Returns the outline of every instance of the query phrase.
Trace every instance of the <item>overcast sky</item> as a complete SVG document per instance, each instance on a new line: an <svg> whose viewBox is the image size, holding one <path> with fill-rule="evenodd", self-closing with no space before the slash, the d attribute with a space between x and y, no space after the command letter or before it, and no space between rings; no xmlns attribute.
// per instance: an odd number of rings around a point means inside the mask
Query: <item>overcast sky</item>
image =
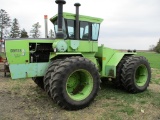
<svg viewBox="0 0 160 120"><path fill-rule="evenodd" d="M104 20L101 25L99 40L99 44L103 44L108 47L118 49L134 49L145 50L149 49L149 45L156 45L160 37L160 0L104 0L66 0L66 4L64 6L64 11L67 12L75 13L74 3L79 2L81 3L80 14L103 18ZM41 27L42 37L44 37L44 15L48 15L50 18L56 14L57 14L57 4L55 4L55 0L0 0L0 9L4 9L10 15L11 19L17 18L19 22L21 29L25 28L28 33L29 33L31 29L33 24L40 21ZM53 25L48 21L49 25L49 29L53 29Z"/></svg>

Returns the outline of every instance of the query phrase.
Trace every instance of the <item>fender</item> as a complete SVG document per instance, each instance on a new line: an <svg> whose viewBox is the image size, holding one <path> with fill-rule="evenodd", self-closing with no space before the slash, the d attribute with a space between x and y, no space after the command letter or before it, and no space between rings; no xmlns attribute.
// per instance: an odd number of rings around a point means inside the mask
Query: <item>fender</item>
<svg viewBox="0 0 160 120"><path fill-rule="evenodd" d="M134 55L137 53L125 53L117 52L119 53L115 53L110 59L107 63L105 67L106 71L105 69L106 73L105 71L105 76L113 78L116 78L116 68L118 64L121 60L123 57L127 55L128 56Z"/></svg>

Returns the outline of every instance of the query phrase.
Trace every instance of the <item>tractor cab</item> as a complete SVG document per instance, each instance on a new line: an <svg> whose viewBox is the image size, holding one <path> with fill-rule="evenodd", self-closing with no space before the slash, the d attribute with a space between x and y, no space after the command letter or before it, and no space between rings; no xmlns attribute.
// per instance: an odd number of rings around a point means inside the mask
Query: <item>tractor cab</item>
<svg viewBox="0 0 160 120"><path fill-rule="evenodd" d="M91 17L82 15L78 15L78 20L76 19L77 15L78 14L66 13L64 11L62 16L63 16L61 21L62 21L60 25L57 23L59 22L58 15L56 15L49 20L54 24L54 28L56 35L56 39L53 43L56 48L59 52L63 52L67 51L70 52L74 51L87 52L97 52L98 50L98 39L99 35L100 23L104 20L100 18ZM58 46L62 45L61 46L61 47ZM86 46L88 47L83 47ZM67 47L64 47L65 46Z"/></svg>
<svg viewBox="0 0 160 120"><path fill-rule="evenodd" d="M80 3L75 3L74 6L76 6L76 14L69 13L63 12L63 4L67 3L66 2L62 0L57 0L56 2L58 5L58 14L52 17L50 20L54 25L55 32L56 34L56 38L52 45L54 50L56 50L56 52L76 52L74 51L83 52L92 52L94 53L98 51L98 38L99 34L100 24L103 20L104 19L99 18L81 15L79 15L79 6L81 6Z"/></svg>
<svg viewBox="0 0 160 120"><path fill-rule="evenodd" d="M79 30L78 35L80 37L76 38L76 14L67 13L63 13L62 26L62 30L64 35L64 39L79 40L87 40L96 41L98 40L100 25L100 23L104 20L100 18L91 17L87 16L79 15L79 18L78 25L79 23L78 32ZM58 33L58 26L57 15L55 16L50 19L51 21L54 25L54 29L56 34Z"/></svg>

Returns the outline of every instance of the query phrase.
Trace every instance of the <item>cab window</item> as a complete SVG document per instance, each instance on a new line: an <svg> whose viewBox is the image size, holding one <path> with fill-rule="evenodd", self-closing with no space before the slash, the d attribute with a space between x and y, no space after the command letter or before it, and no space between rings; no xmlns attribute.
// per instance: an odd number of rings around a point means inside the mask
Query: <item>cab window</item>
<svg viewBox="0 0 160 120"><path fill-rule="evenodd" d="M67 24L68 36L70 39L74 39L75 37L75 32L74 34L75 29L74 31L75 24L74 26L75 23L74 20L67 20Z"/></svg>
<svg viewBox="0 0 160 120"><path fill-rule="evenodd" d="M99 32L100 25L96 23L93 23L92 26L92 40L98 40Z"/></svg>
<svg viewBox="0 0 160 120"><path fill-rule="evenodd" d="M89 23L87 22L80 22L80 39L85 39L83 40L88 39L89 39Z"/></svg>

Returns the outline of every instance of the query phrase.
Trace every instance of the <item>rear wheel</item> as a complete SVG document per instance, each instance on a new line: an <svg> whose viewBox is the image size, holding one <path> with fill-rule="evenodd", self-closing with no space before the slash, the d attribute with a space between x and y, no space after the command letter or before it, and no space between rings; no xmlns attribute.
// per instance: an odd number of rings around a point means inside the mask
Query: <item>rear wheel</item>
<svg viewBox="0 0 160 120"><path fill-rule="evenodd" d="M145 57L139 56L137 57L130 57L123 66L122 71L122 75L121 73L122 80L121 78L122 83L126 90L132 93L135 93L142 92L148 88L151 77L151 71L150 66L148 62Z"/></svg>
<svg viewBox="0 0 160 120"><path fill-rule="evenodd" d="M87 59L86 59L82 57L77 57L75 58L67 58L60 64L56 67L56 71L53 72L52 75L53 76L51 80L50 85L51 96L59 106L64 108L66 109L73 110L80 109L86 107L92 102L96 95L98 91L100 82L100 79L98 71L93 63Z"/></svg>
<svg viewBox="0 0 160 120"><path fill-rule="evenodd" d="M32 79L38 86L44 90L44 88L43 77L32 77Z"/></svg>
<svg viewBox="0 0 160 120"><path fill-rule="evenodd" d="M122 72L122 68L124 64L129 57L130 56L124 56L119 63L116 68L116 78L111 81L113 82L115 87L118 88L123 88L122 81L121 82L122 77L121 76Z"/></svg>

